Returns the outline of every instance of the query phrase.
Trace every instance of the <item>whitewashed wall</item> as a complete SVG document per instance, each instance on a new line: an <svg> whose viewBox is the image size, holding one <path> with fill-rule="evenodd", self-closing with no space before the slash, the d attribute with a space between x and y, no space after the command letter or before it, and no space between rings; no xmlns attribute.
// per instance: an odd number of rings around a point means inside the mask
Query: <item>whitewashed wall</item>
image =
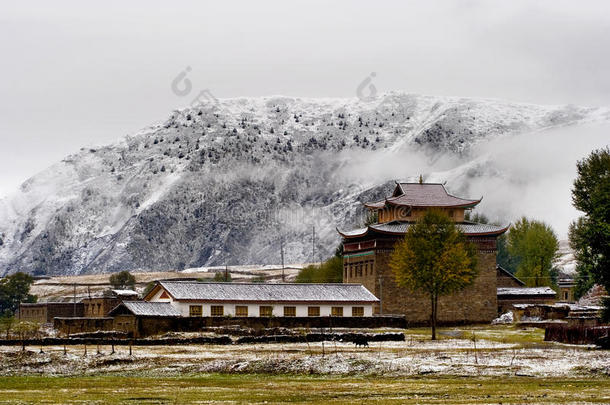
<svg viewBox="0 0 610 405"><path fill-rule="evenodd" d="M153 302L169 302L180 312L182 316L187 317L190 315L190 305L202 305L202 316L211 316L211 305L223 305L224 316L235 316L235 306L248 306L248 317L259 317L259 307L269 305L265 303L253 303L247 304L226 302L222 304L218 303L206 303L184 302L174 301L170 298L164 299L159 298L163 290L160 290L148 301ZM364 307L364 316L372 316L373 313L372 304L344 305L317 305L314 303L305 305L303 304L279 304L271 305L273 309L272 315L278 317L284 317L284 306L292 306L296 307L296 317L308 317L308 306L320 306L320 316L330 316L332 306L343 306L343 317L352 317L352 306L360 307Z"/></svg>
<svg viewBox="0 0 610 405"><path fill-rule="evenodd" d="M236 311L235 306L248 306L248 317L258 317L260 312L260 305L268 306L264 303L258 304L253 304L233 303L227 302L222 304L218 303L212 303L172 302L172 305L184 316L189 316L190 312L190 305L202 305L202 316L211 316L211 305L223 305L223 312L225 316L235 316ZM272 316L280 317L284 316L284 306L292 306L296 307L296 317L308 317L308 306L320 306L320 316L331 316L331 307L336 306L343 306L343 317L351 317L352 313L352 305L317 305L313 304L309 305L295 304L296 305L286 304L271 305L273 310ZM364 316L372 316L372 305L353 305L364 307Z"/></svg>

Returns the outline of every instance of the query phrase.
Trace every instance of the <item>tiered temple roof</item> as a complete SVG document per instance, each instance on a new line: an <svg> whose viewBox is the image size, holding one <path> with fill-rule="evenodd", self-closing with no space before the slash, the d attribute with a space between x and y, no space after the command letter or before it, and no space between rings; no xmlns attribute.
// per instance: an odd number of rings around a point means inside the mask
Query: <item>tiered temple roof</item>
<svg viewBox="0 0 610 405"><path fill-rule="evenodd" d="M398 181L392 197L382 200L365 204L366 207L373 209L380 209L387 205L417 207L471 208L477 205L482 199L475 200L465 199L448 194L443 184L437 183L399 183Z"/></svg>
<svg viewBox="0 0 610 405"><path fill-rule="evenodd" d="M411 183L397 182L392 196L376 202L366 203L366 207L372 210L381 210L396 207L416 208L421 210L429 208L438 208L446 210L455 209L470 209L477 205L481 200L459 198L448 193L442 183ZM385 222L372 224L366 227L349 231L343 231L337 230L343 238L348 239L361 238L369 234L404 235L415 220L402 219L400 218ZM509 227L458 220L456 224L465 235L472 236L497 236L505 232Z"/></svg>

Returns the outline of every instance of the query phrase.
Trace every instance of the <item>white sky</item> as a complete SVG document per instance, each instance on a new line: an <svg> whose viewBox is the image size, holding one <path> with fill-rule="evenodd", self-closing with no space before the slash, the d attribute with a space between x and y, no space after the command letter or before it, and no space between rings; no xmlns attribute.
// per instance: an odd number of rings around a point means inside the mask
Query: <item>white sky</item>
<svg viewBox="0 0 610 405"><path fill-rule="evenodd" d="M169 87L174 77L187 66L192 67L189 77L195 90L210 89L216 97L256 96L273 95L354 97L357 85L371 72L378 73L374 83L379 91L402 90L414 93L489 97L548 104L610 105L610 1L464 1L446 2L384 1L227 1L203 2L107 1L95 3L78 1L14 2L0 1L0 197L28 177L83 146L109 143L152 122L164 119L173 108L186 105L191 100L173 94Z"/></svg>

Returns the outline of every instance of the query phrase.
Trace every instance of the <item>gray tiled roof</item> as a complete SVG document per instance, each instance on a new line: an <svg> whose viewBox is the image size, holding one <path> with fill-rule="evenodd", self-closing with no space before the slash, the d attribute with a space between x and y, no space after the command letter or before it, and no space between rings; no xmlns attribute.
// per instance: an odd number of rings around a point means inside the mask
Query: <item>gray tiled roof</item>
<svg viewBox="0 0 610 405"><path fill-rule="evenodd" d="M529 296L550 295L555 296L556 292L552 288L548 287L519 287L505 288L501 287L497 289L497 296L504 296L508 295L513 296Z"/></svg>
<svg viewBox="0 0 610 405"><path fill-rule="evenodd" d="M472 235L492 233L498 233L504 230L505 227L489 224L482 224L470 222L463 222L456 224L463 233L467 235ZM370 229L382 232L397 234L403 234L407 232L407 229L414 223L394 221L389 223L373 224L369 226ZM350 231L338 231L345 237L355 237L362 236L367 232L368 228L361 228Z"/></svg>
<svg viewBox="0 0 610 405"><path fill-rule="evenodd" d="M296 283L292 284L284 283L275 284L257 283L215 283L172 281L161 281L161 285L176 300L240 301L272 301L287 302L291 301L308 302L378 302L377 298L364 287L358 284L304 284Z"/></svg>
<svg viewBox="0 0 610 405"><path fill-rule="evenodd" d="M448 193L443 184L433 183L396 183L401 193L393 197L389 197L384 200L364 204L371 208L381 208L388 204L415 207L461 207L474 206L481 201L456 197Z"/></svg>
<svg viewBox="0 0 610 405"><path fill-rule="evenodd" d="M156 302L136 301L124 301L121 305L125 306L129 311L135 315L144 316L165 316L169 317L174 316L180 316L180 313L169 303Z"/></svg>

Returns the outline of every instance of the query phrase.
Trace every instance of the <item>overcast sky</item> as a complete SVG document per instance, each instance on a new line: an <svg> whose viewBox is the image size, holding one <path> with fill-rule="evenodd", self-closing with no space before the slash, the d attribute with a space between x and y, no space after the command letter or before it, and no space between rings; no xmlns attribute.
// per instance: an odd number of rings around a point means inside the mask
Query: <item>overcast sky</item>
<svg viewBox="0 0 610 405"><path fill-rule="evenodd" d="M17 187L23 180L82 147L111 142L150 123L166 118L173 108L184 106L190 101L171 92L171 81L188 66L191 70L188 76L195 90L209 89L216 97L280 95L323 97L354 97L358 84L372 72L376 72L375 85L379 91L399 90L423 94L489 97L548 104L610 105L610 1L458 1L454 2L362 1L233 1L197 2L112 1L96 2L96 6L81 1L1 2L0 11L0 196Z"/></svg>

